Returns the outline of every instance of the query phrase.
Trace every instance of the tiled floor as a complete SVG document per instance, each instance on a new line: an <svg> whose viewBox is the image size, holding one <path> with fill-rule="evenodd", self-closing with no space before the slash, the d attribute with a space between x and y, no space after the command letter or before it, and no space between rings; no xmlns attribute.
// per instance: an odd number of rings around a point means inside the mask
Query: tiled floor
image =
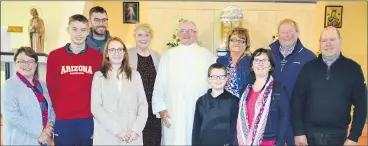
<svg viewBox="0 0 368 146"><path fill-rule="evenodd" d="M367 124L366 124L362 133L362 135L359 140L358 144L361 146L367 146L368 141L367 138ZM0 142L1 140L1 145L3 145L3 140L2 125L2 117L1 119L1 124L0 128L1 134L1 138ZM52 144L53 146L53 143Z"/></svg>

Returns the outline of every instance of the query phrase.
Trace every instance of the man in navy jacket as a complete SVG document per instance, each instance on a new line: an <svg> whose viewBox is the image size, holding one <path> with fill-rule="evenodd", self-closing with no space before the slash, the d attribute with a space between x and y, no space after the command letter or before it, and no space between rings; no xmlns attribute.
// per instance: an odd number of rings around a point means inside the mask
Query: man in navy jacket
<svg viewBox="0 0 368 146"><path fill-rule="evenodd" d="M304 64L316 58L315 54L311 51L303 46L303 45L299 39L299 30L298 26L296 22L290 19L285 19L280 22L278 29L278 33L279 35L278 40L268 46L272 49L272 56L274 60L275 67L274 74L275 80L280 82L285 85L288 96L291 98L292 91L295 83L300 71ZM294 136L291 124L291 121L286 134L286 139L287 145L295 145L294 140Z"/></svg>

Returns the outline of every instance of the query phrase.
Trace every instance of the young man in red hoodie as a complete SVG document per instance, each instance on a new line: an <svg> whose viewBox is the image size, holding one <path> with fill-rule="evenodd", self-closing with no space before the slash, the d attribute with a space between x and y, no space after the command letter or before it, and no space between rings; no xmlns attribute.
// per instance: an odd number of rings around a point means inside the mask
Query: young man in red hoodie
<svg viewBox="0 0 368 146"><path fill-rule="evenodd" d="M94 129L93 118L90 108L91 94L91 86L94 72L98 71L102 63L102 55L97 50L87 47L85 40L89 33L88 20L84 15L77 14L70 17L67 29L71 40L64 46L50 52L47 62L47 70L46 79L49 92L53 105L56 114L56 118L54 130L55 140L55 145L93 145L93 127Z"/></svg>

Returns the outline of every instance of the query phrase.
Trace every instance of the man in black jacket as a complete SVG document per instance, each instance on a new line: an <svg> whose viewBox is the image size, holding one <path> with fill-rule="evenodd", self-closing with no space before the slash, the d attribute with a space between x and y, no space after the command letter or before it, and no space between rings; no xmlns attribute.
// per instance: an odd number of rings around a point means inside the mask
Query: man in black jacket
<svg viewBox="0 0 368 146"><path fill-rule="evenodd" d="M367 113L367 106L366 87L364 77L360 65L354 61L342 55L341 51L342 40L339 31L335 28L330 26L324 29L321 34L320 41L320 47L321 55L316 59L305 64L299 75L293 91L291 103L292 113L292 121L294 132L296 145L356 145L358 140L362 133L365 124ZM354 107L352 125L348 136L347 134L349 125L351 120L350 116L352 104Z"/></svg>

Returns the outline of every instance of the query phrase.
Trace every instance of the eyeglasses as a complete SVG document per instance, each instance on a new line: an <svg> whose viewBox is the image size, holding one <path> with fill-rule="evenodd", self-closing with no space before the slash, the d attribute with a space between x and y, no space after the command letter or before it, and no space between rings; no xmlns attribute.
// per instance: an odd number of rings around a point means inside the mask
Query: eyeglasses
<svg viewBox="0 0 368 146"><path fill-rule="evenodd" d="M266 59L254 59L254 63L258 64L262 63L262 64L270 60Z"/></svg>
<svg viewBox="0 0 368 146"><path fill-rule="evenodd" d="M193 29L181 29L180 28L179 33L196 33L197 31Z"/></svg>
<svg viewBox="0 0 368 146"><path fill-rule="evenodd" d="M27 61L21 60L16 62L22 66L33 65L34 65L37 63L33 60Z"/></svg>
<svg viewBox="0 0 368 146"><path fill-rule="evenodd" d="M226 75L211 75L209 78L212 80L221 79L219 80L224 80L226 77Z"/></svg>
<svg viewBox="0 0 368 146"><path fill-rule="evenodd" d="M122 54L124 52L124 48L119 48L115 49L113 48L109 48L108 51L110 54L114 54L117 53Z"/></svg>
<svg viewBox="0 0 368 146"><path fill-rule="evenodd" d="M246 43L246 40L242 39L237 39L234 38L230 39L231 42L236 43L236 42L242 44Z"/></svg>
<svg viewBox="0 0 368 146"><path fill-rule="evenodd" d="M97 18L92 19L94 20L94 22L102 23L106 23L108 19L106 18L101 19Z"/></svg>

